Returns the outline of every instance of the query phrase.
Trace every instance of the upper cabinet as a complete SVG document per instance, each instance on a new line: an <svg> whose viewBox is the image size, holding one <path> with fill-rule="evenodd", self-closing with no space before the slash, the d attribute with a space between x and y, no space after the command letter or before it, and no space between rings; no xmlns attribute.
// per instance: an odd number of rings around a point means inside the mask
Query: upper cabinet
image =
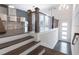
<svg viewBox="0 0 79 59"><path fill-rule="evenodd" d="M6 5L6 8L4 5L0 5L0 17L2 21L7 21L7 17L8 11L7 13L8 9Z"/></svg>
<svg viewBox="0 0 79 59"><path fill-rule="evenodd" d="M20 17L27 17L27 13L26 12L22 10L16 9L16 15Z"/></svg>
<svg viewBox="0 0 79 59"><path fill-rule="evenodd" d="M8 8L8 15L11 16L16 16L16 9L14 8Z"/></svg>
<svg viewBox="0 0 79 59"><path fill-rule="evenodd" d="M7 8L2 6L0 6L0 14L7 14Z"/></svg>
<svg viewBox="0 0 79 59"><path fill-rule="evenodd" d="M7 15L5 14L0 14L0 17L2 21L7 21Z"/></svg>

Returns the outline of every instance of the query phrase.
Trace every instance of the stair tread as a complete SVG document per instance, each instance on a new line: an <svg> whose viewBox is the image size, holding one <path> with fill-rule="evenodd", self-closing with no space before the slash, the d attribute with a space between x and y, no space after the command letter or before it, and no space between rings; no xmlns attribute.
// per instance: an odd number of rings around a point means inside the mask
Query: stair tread
<svg viewBox="0 0 79 59"><path fill-rule="evenodd" d="M33 52L28 53L28 55L38 55L44 48L45 47L39 46L37 48L32 51Z"/></svg>
<svg viewBox="0 0 79 59"><path fill-rule="evenodd" d="M18 55L31 47L37 44L38 42L33 41L29 43L22 46L11 51L4 54L5 55Z"/></svg>
<svg viewBox="0 0 79 59"><path fill-rule="evenodd" d="M31 47L37 44L39 42L32 41L34 42L31 42L22 46L11 51L4 54L5 55L18 55Z"/></svg>
<svg viewBox="0 0 79 59"><path fill-rule="evenodd" d="M19 39L8 42L0 44L0 49L2 49L10 46L16 44L27 40L33 38L33 36L29 36Z"/></svg>

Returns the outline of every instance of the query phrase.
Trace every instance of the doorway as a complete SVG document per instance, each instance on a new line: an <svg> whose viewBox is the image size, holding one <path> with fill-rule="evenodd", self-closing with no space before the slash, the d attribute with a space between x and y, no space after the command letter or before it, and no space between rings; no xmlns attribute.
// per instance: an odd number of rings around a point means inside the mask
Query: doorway
<svg viewBox="0 0 79 59"><path fill-rule="evenodd" d="M59 33L58 37L59 35L59 40L66 41L67 42L71 42L71 23L68 21L60 21L59 26Z"/></svg>
<svg viewBox="0 0 79 59"><path fill-rule="evenodd" d="M67 41L68 36L67 38L67 36L68 32L67 34L68 28L68 23L67 22L63 22L61 25L62 28L61 29L62 34L61 32L62 36L61 37L63 41Z"/></svg>

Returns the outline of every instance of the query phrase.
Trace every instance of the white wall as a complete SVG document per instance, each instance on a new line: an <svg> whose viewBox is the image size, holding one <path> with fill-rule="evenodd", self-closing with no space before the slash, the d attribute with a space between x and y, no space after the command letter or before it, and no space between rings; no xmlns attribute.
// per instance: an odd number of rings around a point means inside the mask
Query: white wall
<svg viewBox="0 0 79 59"><path fill-rule="evenodd" d="M71 41L72 43L72 41L74 34L74 33L78 32L76 33L79 33L79 5L74 5L73 9L74 7L73 11L73 15L72 19L73 17L72 22L72 33L71 38L72 36ZM75 45L72 45L71 43L72 52L72 54L79 55L79 40L78 40Z"/></svg>
<svg viewBox="0 0 79 59"><path fill-rule="evenodd" d="M58 28L56 28L50 31L44 32L36 33L36 38L35 36L36 41L41 41L41 45L42 45L49 48L53 49L58 41Z"/></svg>

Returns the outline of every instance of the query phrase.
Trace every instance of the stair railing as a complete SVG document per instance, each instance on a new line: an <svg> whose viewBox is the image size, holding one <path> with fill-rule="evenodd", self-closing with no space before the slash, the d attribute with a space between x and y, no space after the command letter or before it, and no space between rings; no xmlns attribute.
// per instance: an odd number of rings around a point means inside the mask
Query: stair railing
<svg viewBox="0 0 79 59"><path fill-rule="evenodd" d="M74 36L72 41L72 45L75 45L79 38L79 33L74 33ZM78 36L78 37L77 38L77 36Z"/></svg>

